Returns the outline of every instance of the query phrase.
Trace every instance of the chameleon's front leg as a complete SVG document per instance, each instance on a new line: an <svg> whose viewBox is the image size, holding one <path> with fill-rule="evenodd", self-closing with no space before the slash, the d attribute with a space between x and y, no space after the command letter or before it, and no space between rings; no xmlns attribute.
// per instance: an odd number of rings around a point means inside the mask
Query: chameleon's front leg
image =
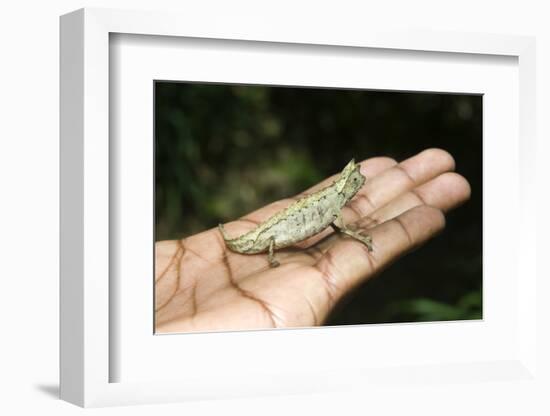
<svg viewBox="0 0 550 416"><path fill-rule="evenodd" d="M347 235L360 241L366 245L369 251L373 251L372 238L368 235L364 235L360 232L347 228L344 224L343 218L341 213L338 213L338 215L334 222L331 225L337 230Z"/></svg>
<svg viewBox="0 0 550 416"><path fill-rule="evenodd" d="M268 252L268 259L270 266L274 268L279 266L281 264L275 259L274 254L274 250L275 238L273 235L270 239L269 247Z"/></svg>

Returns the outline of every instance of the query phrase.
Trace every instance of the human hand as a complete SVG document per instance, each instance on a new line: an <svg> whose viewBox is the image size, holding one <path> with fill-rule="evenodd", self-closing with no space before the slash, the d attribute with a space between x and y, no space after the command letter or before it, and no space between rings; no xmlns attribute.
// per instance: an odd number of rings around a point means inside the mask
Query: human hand
<svg viewBox="0 0 550 416"><path fill-rule="evenodd" d="M278 268L270 268L266 253L251 255L234 253L227 249L219 230L215 228L178 241L164 241L156 243L155 300L155 320L157 333L317 326L322 324L339 300L361 283L375 275L407 252L422 245L444 228L445 221L443 213L464 203L470 196L470 186L463 177L453 172L454 160L447 152L437 149L428 149L398 164L390 158L376 157L361 162L361 173L368 178L365 185L342 211L345 224L372 235L374 251L369 252L363 243L329 229L291 248L277 250L276 255L281 264ZM277 201L224 226L230 236L240 236L302 196L292 198ZM304 193L310 193L328 185L335 179L336 175L318 184Z"/></svg>

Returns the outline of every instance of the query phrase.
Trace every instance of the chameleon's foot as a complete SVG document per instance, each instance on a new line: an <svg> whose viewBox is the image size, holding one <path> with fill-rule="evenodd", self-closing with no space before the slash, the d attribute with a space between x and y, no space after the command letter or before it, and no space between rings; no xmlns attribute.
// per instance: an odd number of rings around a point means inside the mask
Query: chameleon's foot
<svg viewBox="0 0 550 416"><path fill-rule="evenodd" d="M366 245L369 252L373 252L372 236L363 234L360 230L351 229L343 225L338 225L335 220L333 224L334 228L343 233L351 237L356 239ZM340 217L340 222L343 223L343 222Z"/></svg>
<svg viewBox="0 0 550 416"><path fill-rule="evenodd" d="M371 252L373 251L373 247L372 238L370 235L364 235L360 233L359 232L357 236L353 235L351 236L357 239L366 245L369 252Z"/></svg>
<svg viewBox="0 0 550 416"><path fill-rule="evenodd" d="M267 257L269 258L268 259L270 267L275 268L279 266L280 266L280 264L276 259Z"/></svg>
<svg viewBox="0 0 550 416"><path fill-rule="evenodd" d="M373 251L372 237L369 235L363 235L362 233L344 228L339 230L341 231L341 232L351 237L356 239L366 245L369 252Z"/></svg>

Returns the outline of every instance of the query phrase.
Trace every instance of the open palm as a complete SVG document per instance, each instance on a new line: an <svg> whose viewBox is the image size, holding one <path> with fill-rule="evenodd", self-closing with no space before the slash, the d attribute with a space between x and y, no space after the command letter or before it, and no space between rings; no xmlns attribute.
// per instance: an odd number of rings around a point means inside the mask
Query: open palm
<svg viewBox="0 0 550 416"><path fill-rule="evenodd" d="M156 243L156 274L155 279L156 333L176 332L314 326L322 324L338 301L361 283L379 272L406 252L421 245L443 229L445 223L443 212L456 207L468 199L470 194L468 182L461 176L453 172L454 160L447 152L437 149L428 149L398 164L390 158L378 157L361 162L361 172L368 180L355 197L342 211L344 223L372 235L374 251L369 252L363 243L335 232L330 227L323 232L293 247L277 251L276 256L282 265L270 269L266 254L249 255L233 253L226 248L219 230L215 228L178 241L164 241ZM275 202L224 226L230 236L238 236L248 231L301 196ZM336 178L332 176L304 193L310 193L330 184Z"/></svg>

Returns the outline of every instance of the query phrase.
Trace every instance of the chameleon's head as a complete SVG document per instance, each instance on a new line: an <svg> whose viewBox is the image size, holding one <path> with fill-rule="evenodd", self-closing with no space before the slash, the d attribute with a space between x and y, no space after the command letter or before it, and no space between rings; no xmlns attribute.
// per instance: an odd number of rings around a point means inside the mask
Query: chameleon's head
<svg viewBox="0 0 550 416"><path fill-rule="evenodd" d="M338 186L337 188L339 192L344 194L345 198L348 200L352 198L359 190L365 182L366 178L361 174L360 169L360 164L356 164L353 158L346 166L341 173L340 178L337 180Z"/></svg>

